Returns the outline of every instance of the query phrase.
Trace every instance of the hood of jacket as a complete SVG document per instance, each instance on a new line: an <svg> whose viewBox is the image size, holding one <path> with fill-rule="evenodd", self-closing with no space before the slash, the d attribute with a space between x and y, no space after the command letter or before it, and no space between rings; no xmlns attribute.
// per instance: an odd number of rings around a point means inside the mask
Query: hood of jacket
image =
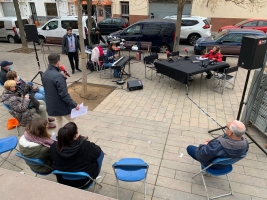
<svg viewBox="0 0 267 200"><path fill-rule="evenodd" d="M43 146L39 144L26 140L25 136L24 135L20 138L19 143L19 147L20 151L24 156L29 157L34 157L38 154L39 154L42 149Z"/></svg>
<svg viewBox="0 0 267 200"><path fill-rule="evenodd" d="M224 135L217 138L217 139L220 143L222 145L224 152L228 155L226 156L233 157L240 156L240 154L246 154L246 151L247 153L249 147L248 142L245 138L242 137L241 140L234 140L230 138L225 134Z"/></svg>
<svg viewBox="0 0 267 200"><path fill-rule="evenodd" d="M59 155L65 158L71 158L75 157L83 146L83 144L85 140L85 138L81 136L80 136L75 140L73 140L70 145L71 146L64 147L59 153Z"/></svg>
<svg viewBox="0 0 267 200"><path fill-rule="evenodd" d="M0 97L0 101L3 102L4 102L8 99L14 96L18 96L19 95L15 92L11 91L5 89Z"/></svg>

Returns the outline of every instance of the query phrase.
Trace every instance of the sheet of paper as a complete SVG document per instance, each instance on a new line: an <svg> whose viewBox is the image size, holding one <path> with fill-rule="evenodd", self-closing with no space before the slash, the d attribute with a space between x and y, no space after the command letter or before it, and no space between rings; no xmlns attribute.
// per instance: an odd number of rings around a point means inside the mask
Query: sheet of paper
<svg viewBox="0 0 267 200"><path fill-rule="evenodd" d="M199 57L196 59L201 60L207 60L208 58Z"/></svg>
<svg viewBox="0 0 267 200"><path fill-rule="evenodd" d="M86 115L88 111L88 106L84 106L82 102L80 105L80 106L79 110L76 110L76 108L72 109L71 114L71 119L72 119L79 116Z"/></svg>

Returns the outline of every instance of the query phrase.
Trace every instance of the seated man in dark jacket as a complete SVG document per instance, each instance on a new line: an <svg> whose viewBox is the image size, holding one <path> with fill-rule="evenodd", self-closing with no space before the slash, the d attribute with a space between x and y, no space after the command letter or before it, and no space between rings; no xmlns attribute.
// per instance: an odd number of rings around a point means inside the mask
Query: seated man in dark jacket
<svg viewBox="0 0 267 200"><path fill-rule="evenodd" d="M91 31L90 35L91 43L92 41L93 45L98 44L100 44L100 39L105 45L106 43L106 42L103 38L100 32L100 30L97 26L95 29L96 30Z"/></svg>
<svg viewBox="0 0 267 200"><path fill-rule="evenodd" d="M213 160L217 158L236 158L240 157L245 154L248 150L249 146L248 142L245 138L241 137L245 134L246 129L243 123L239 121L235 120L227 124L225 134L207 142L205 143L207 144L200 144L199 147L198 147L191 145L188 146L187 149L188 154L194 159L207 166L212 163ZM212 167L215 168L222 168L222 166L216 165Z"/></svg>

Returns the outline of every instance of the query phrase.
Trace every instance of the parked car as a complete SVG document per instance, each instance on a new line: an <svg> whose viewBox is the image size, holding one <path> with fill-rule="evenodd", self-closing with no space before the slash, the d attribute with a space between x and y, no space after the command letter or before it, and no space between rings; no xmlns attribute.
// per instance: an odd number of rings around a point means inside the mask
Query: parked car
<svg viewBox="0 0 267 200"><path fill-rule="evenodd" d="M68 26L72 27L73 31L79 38L78 23L78 17L76 16L68 16L66 17L54 18L50 20L41 27L38 30L39 44L45 42L46 42L46 37L49 37L49 43L56 44L62 44L62 40L63 36L67 33L66 29ZM82 24L84 32L83 31L83 36L84 40L89 37L88 36L88 30L87 26L88 18L87 16L83 16L82 19ZM92 26L94 29L97 25L95 20L93 16L92 17Z"/></svg>
<svg viewBox="0 0 267 200"><path fill-rule="evenodd" d="M251 29L260 30L266 33L267 33L267 19L248 19L246 20L245 20L233 25L224 26L220 28L218 32L221 32L223 30L233 28L238 28Z"/></svg>
<svg viewBox="0 0 267 200"><path fill-rule="evenodd" d="M172 50L173 48L175 36L175 21L173 20L159 19L161 20L155 19L145 19L147 20L143 20L139 21L125 29L112 33L108 36L107 35L107 40L113 39L114 38L118 38L123 39L127 41L141 41L152 42L152 45L151 50L154 51L162 52L163 53L167 51L165 50Z"/></svg>
<svg viewBox="0 0 267 200"><path fill-rule="evenodd" d="M221 53L229 55L229 54L238 55L240 52L242 41L243 36L254 36L252 35L264 36L265 34L264 32L257 30L246 29L242 29L238 28L240 29L233 29L223 30L222 32L218 33L214 36L210 37L199 38L194 46L194 51L196 55L200 55L206 53L206 51L212 48L213 46L218 45L221 47Z"/></svg>
<svg viewBox="0 0 267 200"><path fill-rule="evenodd" d="M104 34L109 34L115 32L119 30L121 30L129 26L129 23L127 19L123 18L108 18L104 19L98 23L98 27L100 28L101 34L106 35Z"/></svg>
<svg viewBox="0 0 267 200"><path fill-rule="evenodd" d="M18 25L17 18L15 17L4 17L0 18L0 40L3 41L9 41L10 43L14 43L20 41L20 38ZM28 21L26 17L22 17L23 26L26 24L28 24Z"/></svg>
<svg viewBox="0 0 267 200"><path fill-rule="evenodd" d="M196 16L186 15L182 15L182 20L180 38L182 40L186 40L188 41L190 45L194 45L198 38L203 37L207 37L211 36L211 25L208 20L207 18ZM173 15L169 16L167 16L163 19L168 19L177 20L177 15Z"/></svg>

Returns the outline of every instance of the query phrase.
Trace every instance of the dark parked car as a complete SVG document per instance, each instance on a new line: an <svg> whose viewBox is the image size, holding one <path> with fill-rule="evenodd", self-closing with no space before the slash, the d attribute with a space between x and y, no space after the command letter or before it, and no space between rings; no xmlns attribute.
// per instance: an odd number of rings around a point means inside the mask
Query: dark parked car
<svg viewBox="0 0 267 200"><path fill-rule="evenodd" d="M266 33L267 33L267 19L248 19L246 20L245 20L233 25L224 26L220 28L218 32L221 32L223 30L233 28L238 28L251 29L260 30Z"/></svg>
<svg viewBox="0 0 267 200"><path fill-rule="evenodd" d="M127 28L123 30L110 34L107 38L108 40L112 38L119 38L124 39L127 41L139 41L152 42L152 45L151 50L154 51L158 51L164 53L168 48L168 50L172 50L173 48L175 36L175 25L176 21L167 19L146 19L148 20L143 20L139 21Z"/></svg>
<svg viewBox="0 0 267 200"><path fill-rule="evenodd" d="M255 35L264 36L265 34L264 32L257 30L246 29L242 29L238 28L240 29L233 29L223 30L222 32L218 33L214 36L208 37L199 38L194 46L194 50L195 54L200 55L206 53L206 50L210 50L213 46L218 45L221 47L221 53L223 54L230 55L228 54L239 55L242 42L243 35L244 36L250 36Z"/></svg>
<svg viewBox="0 0 267 200"><path fill-rule="evenodd" d="M121 30L129 26L128 20L124 18L108 18L104 19L98 23L98 27L100 28L101 34L106 35L104 34L109 34L116 31Z"/></svg>

